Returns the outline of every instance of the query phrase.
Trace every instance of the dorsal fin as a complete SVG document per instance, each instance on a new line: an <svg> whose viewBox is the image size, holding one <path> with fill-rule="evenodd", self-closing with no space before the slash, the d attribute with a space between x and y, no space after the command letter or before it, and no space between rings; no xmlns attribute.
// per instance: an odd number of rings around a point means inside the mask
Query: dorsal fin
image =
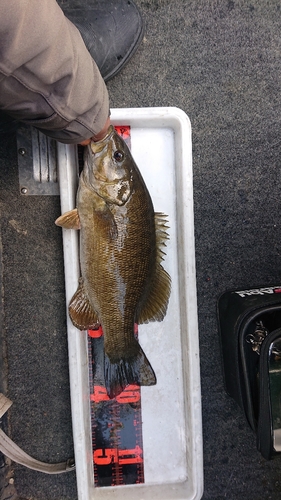
<svg viewBox="0 0 281 500"><path fill-rule="evenodd" d="M170 227L167 225L168 221L168 216L162 213L156 213L154 214L155 224L156 236L157 258L157 263L161 263L164 259L164 255L166 255L162 247L166 247L166 241L169 240L169 235L167 231L167 229Z"/></svg>
<svg viewBox="0 0 281 500"><path fill-rule="evenodd" d="M160 213L155 213L156 244L157 248L156 261L156 268L155 273L152 279L148 294L143 304L137 319L137 323L147 323L151 321L162 321L166 314L171 288L171 279L169 275L162 266L161 263L164 259L165 252L163 251L163 247L166 246L166 242L169 238L167 231L167 215Z"/></svg>

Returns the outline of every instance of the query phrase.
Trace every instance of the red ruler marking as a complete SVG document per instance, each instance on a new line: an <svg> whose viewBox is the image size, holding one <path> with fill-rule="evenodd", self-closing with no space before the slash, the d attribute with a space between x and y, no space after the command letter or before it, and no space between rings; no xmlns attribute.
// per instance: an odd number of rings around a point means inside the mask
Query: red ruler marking
<svg viewBox="0 0 281 500"><path fill-rule="evenodd" d="M114 127L116 131L123 139L129 148L130 150L131 148L131 135L130 126L125 126L121 125L123 126L116 126Z"/></svg>
<svg viewBox="0 0 281 500"><path fill-rule="evenodd" d="M142 434L141 395L140 387L136 385L128 385L124 391L112 400L108 396L104 382L104 375L103 368L104 358L103 335L101 326L98 330L88 330L90 391L92 431L92 443L95 486L100 487L144 483L143 443ZM115 128L130 148L130 126L116 126ZM135 324L135 335L138 336L138 328Z"/></svg>

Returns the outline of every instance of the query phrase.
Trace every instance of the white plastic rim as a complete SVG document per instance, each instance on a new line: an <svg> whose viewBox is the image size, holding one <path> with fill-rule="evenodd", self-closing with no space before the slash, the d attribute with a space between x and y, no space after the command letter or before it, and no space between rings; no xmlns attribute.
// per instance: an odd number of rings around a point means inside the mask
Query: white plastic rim
<svg viewBox="0 0 281 500"><path fill-rule="evenodd" d="M111 109L111 120L114 125L131 125L132 152L149 190L156 210L169 214L170 238L167 249L167 256L163 265L172 276L172 292L167 314L163 322L140 326L139 339L157 375L157 386L142 389L142 404L145 484L98 488L94 487L92 453L88 369L87 336L74 328L69 319L67 325L68 330L69 362L73 428L78 494L79 500L119 499L150 500L196 500L201 498L203 493L203 460L201 402L195 259L191 127L189 119L183 111L177 108L162 108ZM58 153L60 190L62 213L75 207L75 194L77 187L77 161L74 147L59 144ZM79 263L77 231L63 230L64 257L67 305L77 287L79 272Z"/></svg>

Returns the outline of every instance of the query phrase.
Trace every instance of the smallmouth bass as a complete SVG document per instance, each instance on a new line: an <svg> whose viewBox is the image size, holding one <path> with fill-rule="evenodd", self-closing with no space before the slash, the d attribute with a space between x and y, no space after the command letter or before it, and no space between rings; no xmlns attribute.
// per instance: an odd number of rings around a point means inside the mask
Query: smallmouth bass
<svg viewBox="0 0 281 500"><path fill-rule="evenodd" d="M80 255L81 275L78 288L69 305L69 315L74 325L81 330L91 329L101 324L104 335L104 370L105 384L109 397L113 398L120 394L128 384L144 385L148 386L156 384L156 377L154 371L134 335L134 322L139 324L154 321L162 321L166 313L171 289L171 278L161 265L164 255L163 247L168 238L165 214L154 212L153 203L139 170L125 142L110 125L107 136L101 141L90 143L85 152L84 167L80 177L77 198L77 208L62 215L56 221L57 225L70 229L80 229Z"/></svg>

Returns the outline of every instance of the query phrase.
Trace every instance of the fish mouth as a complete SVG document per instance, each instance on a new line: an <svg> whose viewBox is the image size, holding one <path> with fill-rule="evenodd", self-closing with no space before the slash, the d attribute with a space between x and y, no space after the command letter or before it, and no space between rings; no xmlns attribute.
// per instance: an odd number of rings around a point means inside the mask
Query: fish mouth
<svg viewBox="0 0 281 500"><path fill-rule="evenodd" d="M100 153L103 149L106 144L111 138L115 131L113 126L111 124L108 129L107 133L105 137L99 141L91 141L90 146L91 151L95 154Z"/></svg>

